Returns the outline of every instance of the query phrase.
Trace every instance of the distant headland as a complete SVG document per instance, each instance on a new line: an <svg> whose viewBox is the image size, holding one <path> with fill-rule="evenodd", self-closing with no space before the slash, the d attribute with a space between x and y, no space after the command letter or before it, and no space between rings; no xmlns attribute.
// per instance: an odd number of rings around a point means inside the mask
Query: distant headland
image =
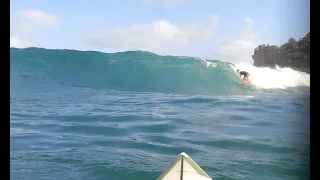
<svg viewBox="0 0 320 180"><path fill-rule="evenodd" d="M289 38L287 43L280 46L265 44L259 46L255 48L253 57L254 63L253 65L257 67L269 67L273 68L277 65L280 67L287 67L295 69L303 72L310 73L310 31L302 39L296 40L293 38Z"/></svg>

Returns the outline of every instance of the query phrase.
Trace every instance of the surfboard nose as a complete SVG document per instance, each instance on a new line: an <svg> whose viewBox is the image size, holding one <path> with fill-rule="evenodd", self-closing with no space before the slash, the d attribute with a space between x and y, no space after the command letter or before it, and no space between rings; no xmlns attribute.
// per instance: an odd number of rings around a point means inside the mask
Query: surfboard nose
<svg viewBox="0 0 320 180"><path fill-rule="evenodd" d="M212 180L212 178L197 164L184 152L181 152L176 158L167 168L157 179L158 180Z"/></svg>

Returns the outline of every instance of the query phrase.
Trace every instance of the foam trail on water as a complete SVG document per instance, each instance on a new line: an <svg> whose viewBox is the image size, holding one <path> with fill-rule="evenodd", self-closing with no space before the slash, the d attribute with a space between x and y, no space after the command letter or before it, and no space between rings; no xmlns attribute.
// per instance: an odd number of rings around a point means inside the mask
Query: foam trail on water
<svg viewBox="0 0 320 180"><path fill-rule="evenodd" d="M255 67L255 66L244 63L237 63L239 64L235 64L235 71L238 67L241 71L246 71L250 74L249 78L254 86L258 88L268 89L275 88L283 89L292 87L305 86L310 87L310 75L306 73L297 71L290 68L281 68L277 67L276 69L272 69L267 67Z"/></svg>

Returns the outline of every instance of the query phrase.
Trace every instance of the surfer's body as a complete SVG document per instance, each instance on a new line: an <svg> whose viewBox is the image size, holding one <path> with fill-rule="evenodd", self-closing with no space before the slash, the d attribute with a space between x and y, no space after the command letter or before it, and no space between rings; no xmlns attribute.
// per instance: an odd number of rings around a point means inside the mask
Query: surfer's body
<svg viewBox="0 0 320 180"><path fill-rule="evenodd" d="M248 78L250 74L249 73L245 71L240 71L238 68L237 71L240 75L241 76L239 77L244 76L243 79L243 81L250 84L251 82Z"/></svg>

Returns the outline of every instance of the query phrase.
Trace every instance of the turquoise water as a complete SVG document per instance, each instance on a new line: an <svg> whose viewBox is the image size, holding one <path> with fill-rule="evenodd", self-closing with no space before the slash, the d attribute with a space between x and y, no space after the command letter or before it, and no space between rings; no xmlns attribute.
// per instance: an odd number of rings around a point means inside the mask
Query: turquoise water
<svg viewBox="0 0 320 180"><path fill-rule="evenodd" d="M51 50L35 48L21 49L10 48L10 171L11 179L114 179L118 180L145 179L156 179L179 153L185 152L207 172L213 179L309 179L310 99L310 90L308 86L300 86L277 89L251 87L244 85L234 71L232 64L218 61L207 61L199 58L162 56L147 52L125 52L109 54L96 52L63 50Z"/></svg>

